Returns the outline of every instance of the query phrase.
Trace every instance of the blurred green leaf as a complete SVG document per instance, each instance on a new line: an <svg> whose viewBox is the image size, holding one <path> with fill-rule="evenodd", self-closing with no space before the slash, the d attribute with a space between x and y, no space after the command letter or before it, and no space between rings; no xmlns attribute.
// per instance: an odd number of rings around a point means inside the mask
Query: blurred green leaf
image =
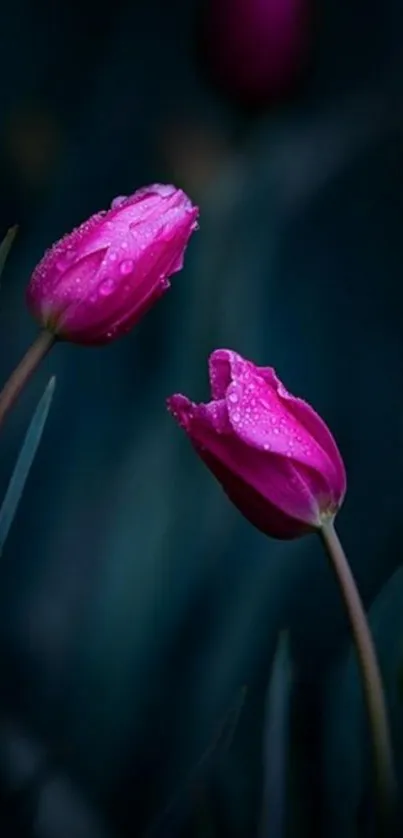
<svg viewBox="0 0 403 838"><path fill-rule="evenodd" d="M0 245L0 277L1 277L8 255L18 231L18 227L19 226L15 225L8 230L3 240Z"/></svg>
<svg viewBox="0 0 403 838"><path fill-rule="evenodd" d="M232 742L246 698L248 686L244 685L237 694L233 703L223 718L215 736L197 763L191 770L181 785L172 796L162 812L157 814L146 832L146 838L153 838L164 834L168 819L175 815L175 810L182 806L186 809L186 799L192 798L196 788L198 797L202 799L203 804L202 809L202 828L206 829L209 803L208 794L203 784L207 771L216 755L231 748ZM210 833L214 829L210 821L208 825ZM199 821L197 828L201 829Z"/></svg>
<svg viewBox="0 0 403 838"><path fill-rule="evenodd" d="M2 551L17 510L29 473L39 445L49 411L55 387L55 377L52 376L41 398L33 415L15 466L4 500L0 509L0 555Z"/></svg>
<svg viewBox="0 0 403 838"><path fill-rule="evenodd" d="M399 700L403 703L403 643L402 641L401 660L398 665L397 676L397 684L398 696Z"/></svg>
<svg viewBox="0 0 403 838"><path fill-rule="evenodd" d="M370 835L373 812L370 798L372 791L372 764L366 712L354 649L352 645L343 661L333 670L326 692L325 738L326 806L329 815L328 838L356 838L357 834ZM376 647L388 706L392 743L399 782L403 783L403 719L402 696L403 634L403 567L399 567L381 591L369 610L369 623Z"/></svg>
<svg viewBox="0 0 403 838"><path fill-rule="evenodd" d="M289 724L290 702L292 683L292 670L289 646L288 632L282 632L279 637L276 649L267 693L264 732L263 737L263 762L264 768L262 809L259 834L260 838L280 838L286 834L286 808L289 738Z"/></svg>

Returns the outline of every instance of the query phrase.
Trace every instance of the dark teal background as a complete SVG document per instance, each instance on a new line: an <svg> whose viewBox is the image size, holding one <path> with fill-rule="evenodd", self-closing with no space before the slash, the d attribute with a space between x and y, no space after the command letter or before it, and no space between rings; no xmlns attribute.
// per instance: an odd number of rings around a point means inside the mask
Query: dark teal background
<svg viewBox="0 0 403 838"><path fill-rule="evenodd" d="M199 401L208 398L207 355L220 346L234 348L259 364L273 365L290 390L310 401L332 428L346 462L349 489L338 527L367 608L401 564L402 495L403 57L401 50L403 11L399 0L326 0L319 12L310 72L295 100L248 117L208 85L195 58L196 2L115 2L112 9L89 0L67 4L16 2L2 10L0 34L1 234L15 221L22 225L0 290L0 374L4 381L36 333L23 302L25 284L44 248L88 215L147 182L173 179L200 204L200 229L189 247L184 271L173 279L172 289L130 336L103 350L57 345L23 396L1 439L0 490L5 489L28 420L50 374L57 373L57 388L46 432L1 563L0 606L0 781L10 835L99 836L257 836L262 786L264 703L278 631L289 627L294 677L291 703L289 829L290 836L371 836L372 808L368 739L346 623L333 576L314 536L294 543L272 542L253 530L231 506L164 409L166 396L179 390ZM402 703L398 689L403 647L403 577L399 573L378 602L377 644L386 677L400 779L403 766ZM49 120L50 161L30 180L21 161L33 146L42 114ZM209 176L196 179L198 137L208 130ZM50 761L37 790L35 772L45 753ZM28 128L14 128L16 115L34 113ZM25 137L28 150L20 154L16 134ZM165 819L157 819L171 800L176 801Z"/></svg>

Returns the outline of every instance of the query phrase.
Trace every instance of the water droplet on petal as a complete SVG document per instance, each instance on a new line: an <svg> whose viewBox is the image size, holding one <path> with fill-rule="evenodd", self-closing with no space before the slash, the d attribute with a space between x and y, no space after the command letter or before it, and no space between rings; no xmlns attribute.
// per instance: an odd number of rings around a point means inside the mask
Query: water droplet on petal
<svg viewBox="0 0 403 838"><path fill-rule="evenodd" d="M133 260L124 260L120 265L119 269L120 273L124 276L129 274L132 272L134 264Z"/></svg>
<svg viewBox="0 0 403 838"><path fill-rule="evenodd" d="M108 279L110 280L105 280L101 285L99 289L99 294L102 296L107 296L111 294L113 292L114 288L114 284L113 280Z"/></svg>
<svg viewBox="0 0 403 838"><path fill-rule="evenodd" d="M56 263L57 269L61 271L65 270L71 263L75 257L75 250L70 247L63 253L60 256Z"/></svg>
<svg viewBox="0 0 403 838"><path fill-rule="evenodd" d="M241 422L240 421L241 417L239 412L235 411L233 414L232 418L235 423Z"/></svg>
<svg viewBox="0 0 403 838"><path fill-rule="evenodd" d="M238 402L238 396L235 392L231 392L228 397L230 402L234 404Z"/></svg>
<svg viewBox="0 0 403 838"><path fill-rule="evenodd" d="M127 198L127 196L117 196L116 198L112 200L111 204L111 208L114 209L118 208Z"/></svg>
<svg viewBox="0 0 403 838"><path fill-rule="evenodd" d="M150 188L150 194L156 193L163 197L168 197L174 194L177 190L175 186L168 184L163 184L159 185L155 185Z"/></svg>

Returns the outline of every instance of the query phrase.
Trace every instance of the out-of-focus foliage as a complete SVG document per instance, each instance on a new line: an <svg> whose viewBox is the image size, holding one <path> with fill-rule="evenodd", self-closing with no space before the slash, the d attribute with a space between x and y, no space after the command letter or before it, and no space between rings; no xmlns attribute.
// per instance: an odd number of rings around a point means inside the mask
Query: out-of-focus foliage
<svg viewBox="0 0 403 838"><path fill-rule="evenodd" d="M20 451L3 501L0 506L0 556L10 529L16 514L20 500L34 460L43 432L50 408L55 386L55 378L51 378L40 400L32 418Z"/></svg>
<svg viewBox="0 0 403 838"><path fill-rule="evenodd" d="M286 834L288 807L293 806L293 801L288 796L289 754L290 703L292 679L292 670L289 651L289 639L285 631L280 635L277 645L267 696L265 722L263 734L263 762L264 766L263 793L259 838L283 838Z"/></svg>
<svg viewBox="0 0 403 838"><path fill-rule="evenodd" d="M325 744L328 812L328 833L332 838L341 835L351 838L358 834L370 834L372 814L370 802L372 793L371 756L365 709L354 651L350 649L332 673L327 689ZM378 651L390 716L392 737L400 788L403 781L403 734L402 693L401 685L403 658L403 614L402 609L403 587L403 568L399 567L378 595L369 612L370 625ZM402 807L399 799L400 810L399 819L401 823Z"/></svg>
<svg viewBox="0 0 403 838"><path fill-rule="evenodd" d="M5 236L0 245L0 278L2 273L10 250L14 241L17 231L17 225L9 229Z"/></svg>

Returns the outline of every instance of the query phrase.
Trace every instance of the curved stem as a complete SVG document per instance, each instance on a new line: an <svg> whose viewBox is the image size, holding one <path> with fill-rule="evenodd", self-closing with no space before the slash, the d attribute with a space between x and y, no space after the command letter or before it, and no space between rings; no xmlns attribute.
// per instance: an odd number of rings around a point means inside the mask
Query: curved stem
<svg viewBox="0 0 403 838"><path fill-rule="evenodd" d="M8 380L0 393L0 426L2 425L8 413L13 406L23 388L28 381L39 364L49 351L55 341L55 336L47 331L41 331L16 368Z"/></svg>
<svg viewBox="0 0 403 838"><path fill-rule="evenodd" d="M328 522L319 532L335 572L350 624L357 655L372 740L373 754L379 813L379 835L386 836L392 831L396 796L396 784L386 707L381 677L373 641L361 599L347 559L332 522Z"/></svg>

